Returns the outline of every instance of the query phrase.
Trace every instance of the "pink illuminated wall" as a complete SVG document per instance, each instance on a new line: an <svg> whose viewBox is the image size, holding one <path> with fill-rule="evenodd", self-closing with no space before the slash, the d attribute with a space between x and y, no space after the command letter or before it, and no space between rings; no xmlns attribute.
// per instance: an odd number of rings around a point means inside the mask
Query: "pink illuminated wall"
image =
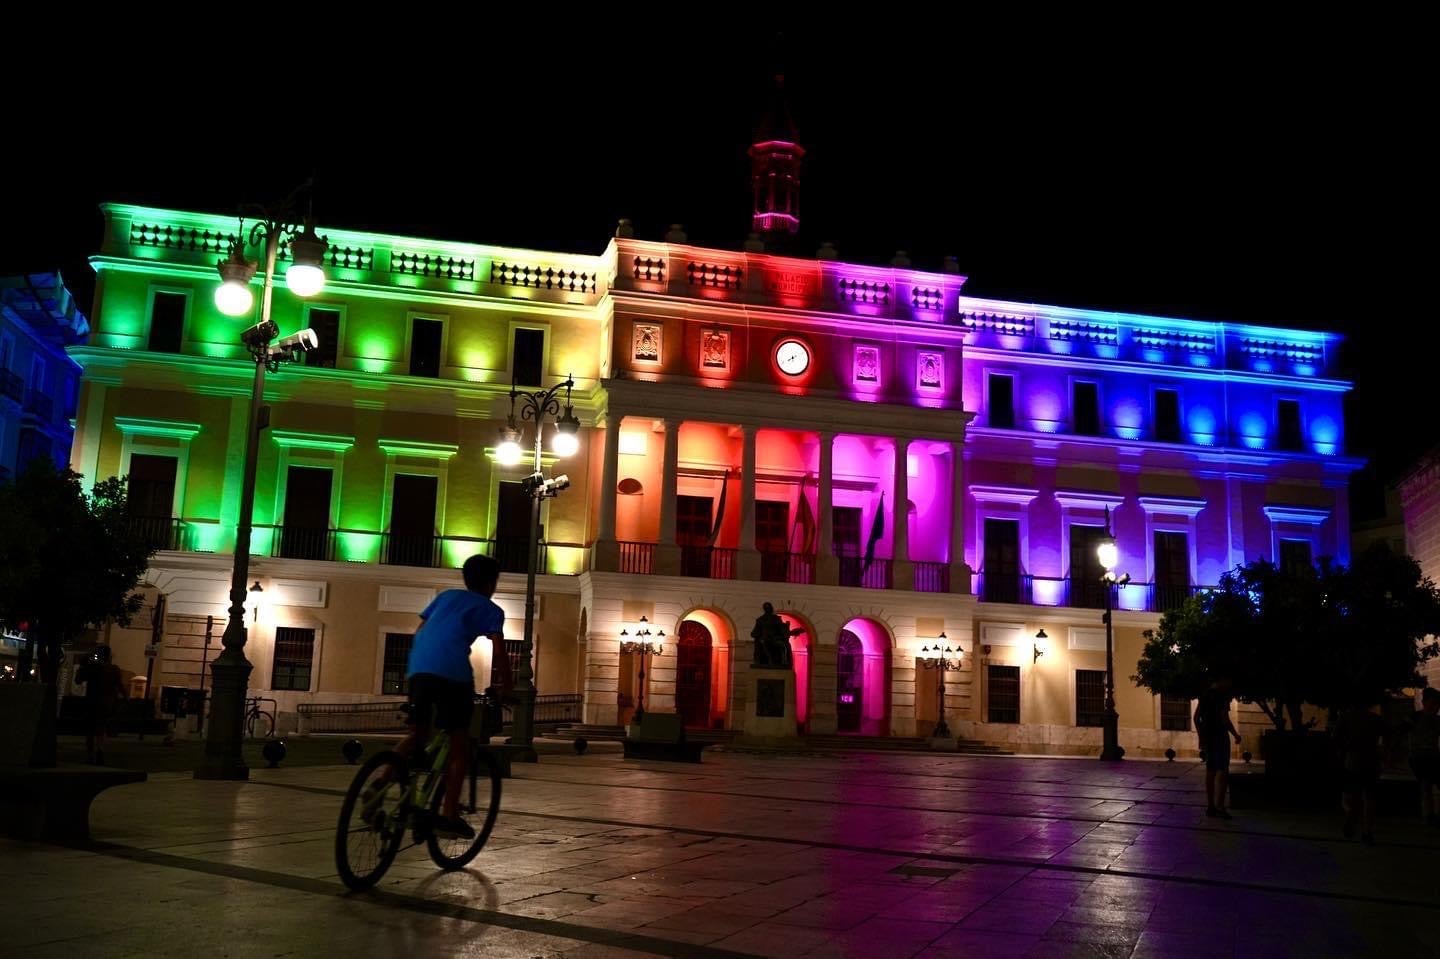
<svg viewBox="0 0 1440 959"><path fill-rule="evenodd" d="M810 682L810 653L812 641L812 635L808 624L792 613L780 612L780 616L791 629L799 628L805 630L803 634L790 636L790 642L796 679L796 719L802 726L807 722Z"/></svg>
<svg viewBox="0 0 1440 959"><path fill-rule="evenodd" d="M873 620L858 618L847 622L844 628L860 640L864 653L862 732L871 735L889 735L890 637L884 626Z"/></svg>

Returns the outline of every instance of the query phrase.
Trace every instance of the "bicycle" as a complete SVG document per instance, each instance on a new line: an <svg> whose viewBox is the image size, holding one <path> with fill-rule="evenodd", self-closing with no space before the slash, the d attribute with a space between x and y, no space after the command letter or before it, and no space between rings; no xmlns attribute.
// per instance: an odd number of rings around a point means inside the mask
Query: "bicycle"
<svg viewBox="0 0 1440 959"><path fill-rule="evenodd" d="M248 738L257 738L257 729L262 730L260 738L273 738L275 726L275 714L273 710L278 704L276 700L267 698L255 697L246 700L246 708L245 721ZM260 705L263 701L272 704L272 711L262 710Z"/></svg>
<svg viewBox="0 0 1440 959"><path fill-rule="evenodd" d="M478 734L473 738L468 791L463 789L458 814L475 832L473 839L438 836L432 828L442 802L450 742L449 733L438 729L413 766L394 749L375 754L358 770L342 802L336 834L336 865L345 886L358 892L376 884L395 859L408 832L414 845L425 844L432 861L444 871L461 870L480 853L493 828L501 802L501 772L494 758L480 747L489 740L489 698L479 697L476 710ZM481 769L489 783L488 796L481 784Z"/></svg>

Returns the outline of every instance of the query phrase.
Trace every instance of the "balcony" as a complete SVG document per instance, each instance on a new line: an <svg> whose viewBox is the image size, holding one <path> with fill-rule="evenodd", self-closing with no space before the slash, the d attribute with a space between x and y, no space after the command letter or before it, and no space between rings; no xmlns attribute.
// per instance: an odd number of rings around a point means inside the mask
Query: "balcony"
<svg viewBox="0 0 1440 959"><path fill-rule="evenodd" d="M623 573L647 575L654 573L655 543L629 541L619 541L619 572Z"/></svg>
<svg viewBox="0 0 1440 959"><path fill-rule="evenodd" d="M20 376L8 370L0 370L0 396L11 399L17 403L23 402L25 391L24 382Z"/></svg>
<svg viewBox="0 0 1440 959"><path fill-rule="evenodd" d="M26 412L35 419L48 424L53 420L54 406L54 401L52 397L34 388L27 390L24 404Z"/></svg>
<svg viewBox="0 0 1440 959"><path fill-rule="evenodd" d="M132 532L140 536L154 550L179 550L183 548L183 521L169 516L136 516L129 517L128 524Z"/></svg>
<svg viewBox="0 0 1440 959"><path fill-rule="evenodd" d="M773 551L761 551L761 581L807 585L815 583L815 555Z"/></svg>
<svg viewBox="0 0 1440 959"><path fill-rule="evenodd" d="M949 564L945 563L925 561L914 561L913 566L914 574L913 587L915 592L938 593L949 593L951 584Z"/></svg>
<svg viewBox="0 0 1440 959"><path fill-rule="evenodd" d="M1033 604L1033 577L1020 573L987 573L982 570L976 573L976 593L982 602L1019 604L1028 605Z"/></svg>
<svg viewBox="0 0 1440 959"><path fill-rule="evenodd" d="M876 558L867 563L863 557L849 556L840 556L839 561L839 585L844 587L878 589L893 589L892 563L889 559Z"/></svg>
<svg viewBox="0 0 1440 959"><path fill-rule="evenodd" d="M692 546L681 546L681 575L689 577L734 580L736 571L736 549L706 546Z"/></svg>
<svg viewBox="0 0 1440 959"><path fill-rule="evenodd" d="M272 557L309 560L334 561L336 554L336 540L337 530L331 529L294 526L275 527L275 533L272 539Z"/></svg>

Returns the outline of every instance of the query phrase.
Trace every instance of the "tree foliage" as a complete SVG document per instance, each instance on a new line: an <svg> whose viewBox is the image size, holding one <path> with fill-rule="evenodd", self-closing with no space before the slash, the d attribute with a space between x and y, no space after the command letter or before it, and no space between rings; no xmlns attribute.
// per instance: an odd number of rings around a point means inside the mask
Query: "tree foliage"
<svg viewBox="0 0 1440 959"><path fill-rule="evenodd" d="M1239 698L1256 703L1279 729L1302 727L1301 706L1306 703L1326 709L1373 704L1396 692L1426 684L1418 669L1427 659L1440 654L1440 593L1414 560L1380 545L1356 558L1350 568L1328 563L1288 572L1261 560L1225 573L1218 588L1190 597L1183 605L1164 614L1158 630L1148 631L1134 681L1158 694L1195 698L1216 675L1229 675Z"/></svg>
<svg viewBox="0 0 1440 959"><path fill-rule="evenodd" d="M34 460L12 484L0 485L0 623L27 631L44 682L54 682L63 647L89 628L113 620L125 626L143 602L136 592L153 550L145 536L128 520L126 480L113 478L98 482L87 496L78 473L58 469L46 458ZM21 678L28 678L28 668L21 669Z"/></svg>

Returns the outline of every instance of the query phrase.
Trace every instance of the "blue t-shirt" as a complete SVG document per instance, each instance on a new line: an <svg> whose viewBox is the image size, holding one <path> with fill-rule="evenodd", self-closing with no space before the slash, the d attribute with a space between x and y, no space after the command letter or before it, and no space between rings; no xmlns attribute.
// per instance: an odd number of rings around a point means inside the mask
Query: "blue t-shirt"
<svg viewBox="0 0 1440 959"><path fill-rule="evenodd" d="M416 635L409 657L407 677L419 674L433 674L453 681L473 684L473 673L469 658L472 644L479 637L503 632L504 613L489 597L463 589L451 589L440 593L421 614L423 626Z"/></svg>

